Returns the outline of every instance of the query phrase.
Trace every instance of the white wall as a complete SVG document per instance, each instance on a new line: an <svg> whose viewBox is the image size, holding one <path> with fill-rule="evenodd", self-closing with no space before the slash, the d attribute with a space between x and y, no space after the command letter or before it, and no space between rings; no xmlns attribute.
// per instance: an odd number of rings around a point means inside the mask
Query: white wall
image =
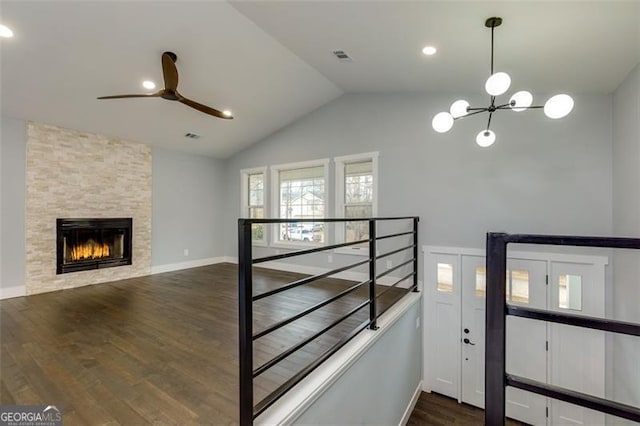
<svg viewBox="0 0 640 426"><path fill-rule="evenodd" d="M152 247L152 267L160 266L224 256L223 231L224 224L223 219L226 206L226 176L223 161L207 157L181 153L155 148L153 152L153 202ZM184 256L184 248L189 250L188 256Z"/></svg>
<svg viewBox="0 0 640 426"><path fill-rule="evenodd" d="M486 117L471 117L457 121L450 133L440 135L431 130L431 119L435 113L448 108L455 97L406 94L354 94L343 96L230 159L227 168L228 194L228 214L225 241L228 256L236 253L236 219L240 213L240 170L244 168L375 151L379 151L379 216L400 215L420 215L420 244L484 247L486 231L609 235L612 231L611 172L611 96L575 96L576 107L568 117L557 121L546 118L542 111L502 112L495 116L492 125L498 136L495 145L484 150L475 144L475 136L486 124ZM471 103L482 105L488 101L483 97ZM325 258L316 255L315 262L324 262Z"/></svg>
<svg viewBox="0 0 640 426"><path fill-rule="evenodd" d="M615 92L613 99L613 229L615 235L640 238L640 63L628 76ZM614 253L613 313L615 318L640 323L640 253L618 250ZM614 336L613 382L615 399L636 406L640 406L640 338L627 336Z"/></svg>
<svg viewBox="0 0 640 426"><path fill-rule="evenodd" d="M0 288L5 289L4 294L7 288L19 288L24 286L25 266L25 209L26 125L24 121L8 117L2 117L2 122L0 140L0 191L1 195L0 234ZM17 291L24 292L23 288Z"/></svg>

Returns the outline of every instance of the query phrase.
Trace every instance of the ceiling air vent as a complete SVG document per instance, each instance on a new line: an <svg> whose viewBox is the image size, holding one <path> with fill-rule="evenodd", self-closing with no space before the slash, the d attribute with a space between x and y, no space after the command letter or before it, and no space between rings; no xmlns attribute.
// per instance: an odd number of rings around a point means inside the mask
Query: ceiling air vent
<svg viewBox="0 0 640 426"><path fill-rule="evenodd" d="M195 133L189 132L185 134L184 137L192 139L197 139L201 136Z"/></svg>
<svg viewBox="0 0 640 426"><path fill-rule="evenodd" d="M352 61L352 59L346 52L341 50L336 50L338 51L333 51L333 54L341 61L348 62Z"/></svg>

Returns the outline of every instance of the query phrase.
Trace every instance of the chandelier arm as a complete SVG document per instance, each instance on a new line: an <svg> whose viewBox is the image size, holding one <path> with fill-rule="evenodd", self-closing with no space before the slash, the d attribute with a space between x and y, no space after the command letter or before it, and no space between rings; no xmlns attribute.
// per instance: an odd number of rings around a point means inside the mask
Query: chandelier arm
<svg viewBox="0 0 640 426"><path fill-rule="evenodd" d="M488 122L487 126L486 131L489 131L492 117L493 113L494 112L490 112L489 115Z"/></svg>
<svg viewBox="0 0 640 426"><path fill-rule="evenodd" d="M488 111L488 108L486 107L475 108L469 107L468 106L467 111Z"/></svg>
<svg viewBox="0 0 640 426"><path fill-rule="evenodd" d="M507 110L511 110L515 108L523 109L540 109L545 107L543 106L532 106L524 107L512 106L509 104L504 104L506 105L497 106L496 109Z"/></svg>
<svg viewBox="0 0 640 426"><path fill-rule="evenodd" d="M475 108L473 112L470 112L463 116L455 117L454 116L454 120L462 119L463 118L478 114L488 111L488 109L486 108Z"/></svg>

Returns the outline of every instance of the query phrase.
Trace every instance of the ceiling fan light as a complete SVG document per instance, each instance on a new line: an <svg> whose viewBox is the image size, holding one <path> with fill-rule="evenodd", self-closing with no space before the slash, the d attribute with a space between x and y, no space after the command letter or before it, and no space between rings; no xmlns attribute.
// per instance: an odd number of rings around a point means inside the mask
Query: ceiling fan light
<svg viewBox="0 0 640 426"><path fill-rule="evenodd" d="M147 89L151 90L156 88L156 84L152 81L150 80L144 80L142 84L145 89Z"/></svg>
<svg viewBox="0 0 640 426"><path fill-rule="evenodd" d="M478 133L478 134L476 138L476 143L481 147L489 147L495 142L496 136L494 132L490 130L483 130Z"/></svg>
<svg viewBox="0 0 640 426"><path fill-rule="evenodd" d="M452 128L454 121L453 116L448 112L440 112L434 116L432 122L432 126L435 131L439 133L444 133L448 131Z"/></svg>
<svg viewBox="0 0 640 426"><path fill-rule="evenodd" d="M532 105L533 97L531 93L527 91L520 91L511 96L510 102L512 105L512 111L518 112L523 111Z"/></svg>
<svg viewBox="0 0 640 426"><path fill-rule="evenodd" d="M227 109L228 110L223 110L222 113L225 117L231 117L233 116L232 111L231 111Z"/></svg>
<svg viewBox="0 0 640 426"><path fill-rule="evenodd" d="M511 82L510 76L504 72L497 72L490 76L487 80L485 86L485 91L492 96L498 96L503 94L509 89Z"/></svg>
<svg viewBox="0 0 640 426"><path fill-rule="evenodd" d="M450 114L454 117L452 118L457 118L465 116L469 113L468 112L467 108L468 108L470 104L465 100L456 100L451 106L450 109Z"/></svg>
<svg viewBox="0 0 640 426"><path fill-rule="evenodd" d="M562 118L568 115L572 110L574 106L574 102L571 96L564 94L560 94L552 97L545 103L544 108L544 112L546 116L553 119L557 119Z"/></svg>

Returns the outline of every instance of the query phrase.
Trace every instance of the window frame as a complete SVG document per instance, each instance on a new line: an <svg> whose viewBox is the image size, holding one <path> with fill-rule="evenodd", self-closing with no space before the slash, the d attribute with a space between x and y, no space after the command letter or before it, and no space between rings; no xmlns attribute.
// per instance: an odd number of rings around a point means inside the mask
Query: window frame
<svg viewBox="0 0 640 426"><path fill-rule="evenodd" d="M320 159L274 165L270 166L271 209L272 217L276 218L280 218L280 172L288 170L317 167L323 167L324 186L325 190L324 203L325 219L329 211L330 184L329 179L329 170L330 158ZM291 248L296 249L305 248L318 247L328 244L327 240L329 233L325 232L325 242L309 242L283 241L279 240L279 233L278 228L280 224L274 224L271 228L271 234L270 243L271 247L280 248Z"/></svg>
<svg viewBox="0 0 640 426"><path fill-rule="evenodd" d="M249 177L250 175L262 173L264 177L264 183L263 206L265 217L268 217L269 188L268 167L266 166L262 166L260 167L241 169L241 217L249 218L249 208L253 206L249 206ZM269 228L265 223L264 227L263 238L259 240L252 239L252 245L268 247L268 238Z"/></svg>
<svg viewBox="0 0 640 426"><path fill-rule="evenodd" d="M334 203L335 207L335 217L340 218L345 218L344 210L347 203L345 203L345 172L347 164L369 161L372 163L373 186L372 217L377 217L378 213L378 167L379 151L334 157L335 169L335 199ZM362 247L350 246L333 250L337 253L346 254L368 256L369 252L368 247ZM344 223L336 223L334 237L336 242L346 242Z"/></svg>

